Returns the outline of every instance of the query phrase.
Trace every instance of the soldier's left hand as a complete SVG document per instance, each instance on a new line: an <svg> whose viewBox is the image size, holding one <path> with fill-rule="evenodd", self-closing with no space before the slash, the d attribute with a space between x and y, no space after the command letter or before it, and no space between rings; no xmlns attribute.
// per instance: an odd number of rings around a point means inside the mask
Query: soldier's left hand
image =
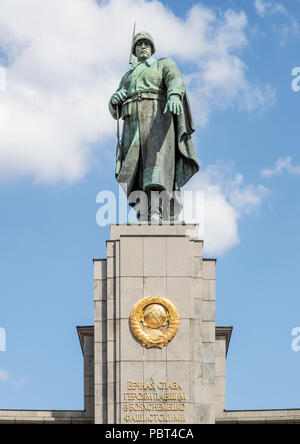
<svg viewBox="0 0 300 444"><path fill-rule="evenodd" d="M169 111L176 115L181 115L183 112L183 107L181 99L179 95L176 95L174 94L170 96L167 102L165 107L164 114L168 112Z"/></svg>

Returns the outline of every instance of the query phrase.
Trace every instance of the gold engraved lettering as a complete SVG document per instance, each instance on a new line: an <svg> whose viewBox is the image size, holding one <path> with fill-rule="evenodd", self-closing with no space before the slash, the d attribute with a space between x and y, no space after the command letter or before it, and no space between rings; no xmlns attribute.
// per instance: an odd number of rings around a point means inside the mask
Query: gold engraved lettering
<svg viewBox="0 0 300 444"><path fill-rule="evenodd" d="M168 423L185 422L186 419L184 414L186 406L185 403L187 399L186 392L184 392L182 384L178 381L161 381L157 382L151 381L137 381L129 380L127 384L128 391L123 394L124 399L123 408L125 422L142 423Z"/></svg>

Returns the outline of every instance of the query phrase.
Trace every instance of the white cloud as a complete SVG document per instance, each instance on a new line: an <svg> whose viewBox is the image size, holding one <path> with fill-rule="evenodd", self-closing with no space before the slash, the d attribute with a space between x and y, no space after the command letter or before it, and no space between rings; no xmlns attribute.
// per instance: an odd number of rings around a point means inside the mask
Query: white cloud
<svg viewBox="0 0 300 444"><path fill-rule="evenodd" d="M273 15L278 13L281 14L288 16L289 14L287 10L282 4L276 3L272 1L259 0L255 0L255 7L258 14L262 18L269 14Z"/></svg>
<svg viewBox="0 0 300 444"><path fill-rule="evenodd" d="M186 78L197 125L206 124L212 111L235 106L249 110L263 109L275 99L271 86L261 87L251 84L246 74L247 68L241 57L241 53L248 43L246 35L247 19L244 13L229 10L223 14L218 14L211 9L197 5L190 10L185 19L176 16L158 1L134 0L114 0L106 1L84 0L0 0L0 51L5 52L8 63L6 70L6 92L0 95L0 180L30 176L37 182L55 183L61 181L73 182L83 177L100 156L97 150L105 146L115 133L115 124L107 111L107 103L128 66L129 50L133 21L137 20L137 30L146 29L152 33L157 43L158 56L171 56L182 62L193 63L194 69Z"/></svg>
<svg viewBox="0 0 300 444"><path fill-rule="evenodd" d="M0 369L0 382L3 382L8 383L16 390L22 387L27 381L25 378L18 380L12 377L11 373L9 371L2 369Z"/></svg>
<svg viewBox="0 0 300 444"><path fill-rule="evenodd" d="M255 0L255 7L257 12L260 17L264 17L267 9L270 7L270 3L267 3L262 0Z"/></svg>
<svg viewBox="0 0 300 444"><path fill-rule="evenodd" d="M279 175L285 172L292 175L300 175L300 166L294 165L292 165L292 158L290 157L279 157L276 162L274 168L270 169L264 169L261 171L261 175L266 178L270 178L274 176L275 175Z"/></svg>
<svg viewBox="0 0 300 444"><path fill-rule="evenodd" d="M299 38L300 32L300 28L297 19L290 14L286 7L279 3L273 1L258 0L254 0L255 7L258 14L262 19L268 16L272 16L279 15L284 16L284 22L278 23L273 23L273 30L279 35L280 39L280 45L283 46L286 44L288 36L292 35Z"/></svg>
<svg viewBox="0 0 300 444"><path fill-rule="evenodd" d="M204 241L205 254L216 255L221 255L231 248L239 244L238 223L239 219L244 216L252 213L259 208L264 197L268 194L268 190L262 185L251 185L245 183L242 174L235 172L233 166L221 162L209 166L196 175L185 188L186 190L203 191L204 197L203 214L199 222L200 230L200 236Z"/></svg>
<svg viewBox="0 0 300 444"><path fill-rule="evenodd" d="M0 380L1 382L5 382L10 378L10 374L9 371L1 369L0 370Z"/></svg>

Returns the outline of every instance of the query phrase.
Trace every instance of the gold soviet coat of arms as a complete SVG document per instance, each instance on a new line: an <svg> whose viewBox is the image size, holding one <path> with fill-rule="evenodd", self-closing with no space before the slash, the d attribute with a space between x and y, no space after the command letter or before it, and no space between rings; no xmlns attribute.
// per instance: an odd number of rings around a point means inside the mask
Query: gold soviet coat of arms
<svg viewBox="0 0 300 444"><path fill-rule="evenodd" d="M139 301L133 308L130 317L130 326L133 333L137 339L141 341L141 345L148 348L153 347L157 347L161 348L169 343L175 336L179 327L179 315L175 307L168 299L158 296L150 296Z"/></svg>

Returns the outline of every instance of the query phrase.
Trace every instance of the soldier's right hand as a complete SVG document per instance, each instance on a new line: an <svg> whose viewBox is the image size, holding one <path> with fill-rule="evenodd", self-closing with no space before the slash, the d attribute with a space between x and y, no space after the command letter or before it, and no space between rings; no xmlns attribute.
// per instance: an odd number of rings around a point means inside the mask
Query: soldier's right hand
<svg viewBox="0 0 300 444"><path fill-rule="evenodd" d="M126 89L123 88L119 90L114 94L113 95L111 99L111 103L114 105L116 105L120 104L124 101L125 101L127 97L127 93Z"/></svg>

